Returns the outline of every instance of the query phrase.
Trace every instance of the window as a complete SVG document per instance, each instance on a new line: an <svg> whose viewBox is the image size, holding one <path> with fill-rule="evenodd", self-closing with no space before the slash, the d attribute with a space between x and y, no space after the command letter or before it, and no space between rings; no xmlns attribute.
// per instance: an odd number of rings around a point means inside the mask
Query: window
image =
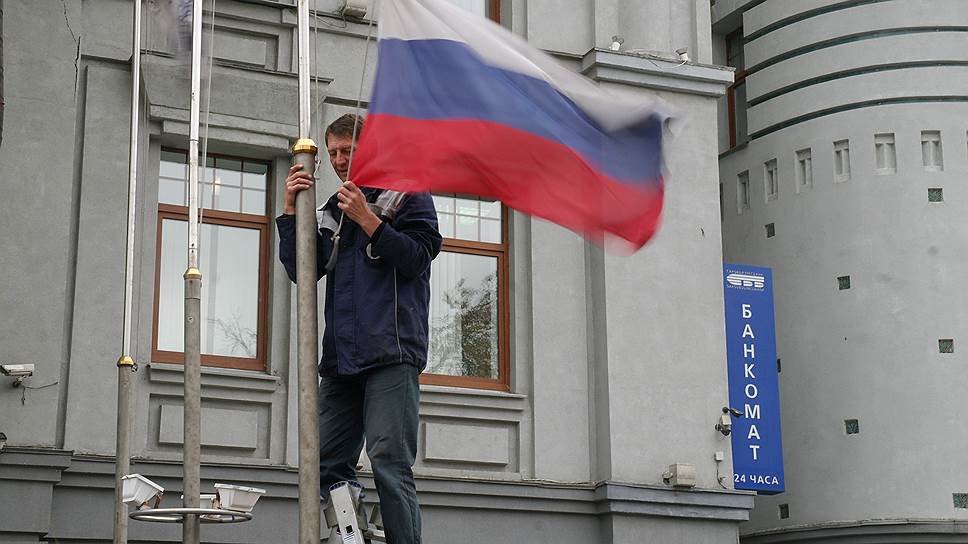
<svg viewBox="0 0 968 544"><path fill-rule="evenodd" d="M499 0L449 0L450 2L466 9L470 11L487 17L497 22L500 22L500 4Z"/></svg>
<svg viewBox="0 0 968 544"><path fill-rule="evenodd" d="M237 158L209 156L200 188L202 223L199 228L199 263L202 274L201 329L203 365L258 370L265 369L268 253L268 219L266 215L268 168L266 163ZM153 361L180 363L184 361L183 345L184 307L183 275L187 266L188 197L187 152L164 149L161 154L158 189L158 223L153 340Z"/></svg>
<svg viewBox="0 0 968 544"><path fill-rule="evenodd" d="M928 188L928 201L933 203L938 202L943 202L944 198L943 197L943 188Z"/></svg>
<svg viewBox="0 0 968 544"><path fill-rule="evenodd" d="M844 182L849 180L851 175L850 166L849 140L842 140L834 142L834 178L836 182Z"/></svg>
<svg viewBox="0 0 968 544"><path fill-rule="evenodd" d="M941 137L940 131L922 131L921 135L922 157L923 165L925 170L937 172L943 171L943 163Z"/></svg>
<svg viewBox="0 0 968 544"><path fill-rule="evenodd" d="M849 275L845 276L841 276L837 278L839 290L846 290L851 288L851 280Z"/></svg>
<svg viewBox="0 0 968 544"><path fill-rule="evenodd" d="M968 493L953 493L952 495L954 508L968 508Z"/></svg>
<svg viewBox="0 0 968 544"><path fill-rule="evenodd" d="M440 231L444 239L442 252L433 262L431 274L430 345L427 368L422 377L422 383L503 390L509 390L509 321L507 212L500 202L448 195L435 195L434 200L437 211Z"/></svg>
<svg viewBox="0 0 968 544"><path fill-rule="evenodd" d="M897 169L895 142L894 134L885 134L875 134L875 148L876 170L877 174L891 174L896 173Z"/></svg>
<svg viewBox="0 0 968 544"><path fill-rule="evenodd" d="M776 200L778 197L778 189L779 185L777 160L773 159L764 164L764 169L765 173L764 182L766 197L767 201L772 200Z"/></svg>
<svg viewBox="0 0 968 544"><path fill-rule="evenodd" d="M859 420L855 419L848 419L844 420L845 428L845 433L848 435L855 434L859 434Z"/></svg>
<svg viewBox="0 0 968 544"><path fill-rule="evenodd" d="M732 148L749 141L747 115L747 92L745 84L747 73L745 69L745 56L743 42L743 29L741 28L725 36L727 55L727 65L735 69L734 82L726 91L727 102L729 135L729 147Z"/></svg>
<svg viewBox="0 0 968 544"><path fill-rule="evenodd" d="M810 188L812 185L812 158L811 149L806 149L797 151L797 169L796 173L797 183L797 191Z"/></svg>
<svg viewBox="0 0 968 544"><path fill-rule="evenodd" d="M750 208L750 187L749 172L745 171L740 173L737 180L737 205L738 213L741 214L746 210Z"/></svg>
<svg viewBox="0 0 968 544"><path fill-rule="evenodd" d="M775 236L775 223L770 223L765 225L765 233L767 238L771 238Z"/></svg>

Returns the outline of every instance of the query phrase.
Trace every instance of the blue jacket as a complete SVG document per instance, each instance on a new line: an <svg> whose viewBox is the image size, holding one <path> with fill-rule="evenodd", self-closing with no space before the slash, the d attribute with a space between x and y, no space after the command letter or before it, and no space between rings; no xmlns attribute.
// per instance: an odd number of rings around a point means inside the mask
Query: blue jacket
<svg viewBox="0 0 968 544"><path fill-rule="evenodd" d="M343 222L337 263L327 277L324 308L325 324L319 373L323 376L352 375L380 366L401 363L412 365L423 371L427 360L431 261L439 254L442 242L432 198L428 193L416 193L403 196L403 201L392 218L378 212L383 222L370 239L355 222L348 218ZM295 216L283 215L276 219L279 236L279 257L292 281L296 282L295 251ZM330 232L321 228L317 237L317 275L322 278L333 247ZM333 197L319 211L321 226L338 222L341 213ZM383 191L376 189L362 188L371 205Z"/></svg>

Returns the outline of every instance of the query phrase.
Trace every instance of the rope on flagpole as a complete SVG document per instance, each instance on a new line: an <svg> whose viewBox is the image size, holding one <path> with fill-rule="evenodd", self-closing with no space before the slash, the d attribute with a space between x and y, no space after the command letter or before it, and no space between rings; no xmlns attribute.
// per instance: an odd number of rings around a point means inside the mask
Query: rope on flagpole
<svg viewBox="0 0 968 544"><path fill-rule="evenodd" d="M215 8L215 4L216 0L211 0L211 16L210 35L208 51L208 65L206 87L205 114L204 123L204 131L202 140L201 163L200 167L201 171L200 179L203 186L205 185L207 166L207 151L209 139L209 127L211 95L211 87L213 76L214 44L216 15ZM204 210L204 206L200 206L198 211L199 215L199 222L203 222ZM214 208L214 178L212 179L212 203Z"/></svg>
<svg viewBox="0 0 968 544"><path fill-rule="evenodd" d="M356 107L355 112L356 119L354 123L352 139L352 143L347 171L347 180L351 180L352 173L353 159L355 154L357 138L358 123L362 102L362 97L368 59L369 44L372 36L373 20L373 14L369 19L367 36L364 45L364 50L363 63L361 67L361 75ZM338 258L340 235L344 222L346 214L342 213L337 227L331 238L333 245L330 257L325 266L326 273L332 271Z"/></svg>

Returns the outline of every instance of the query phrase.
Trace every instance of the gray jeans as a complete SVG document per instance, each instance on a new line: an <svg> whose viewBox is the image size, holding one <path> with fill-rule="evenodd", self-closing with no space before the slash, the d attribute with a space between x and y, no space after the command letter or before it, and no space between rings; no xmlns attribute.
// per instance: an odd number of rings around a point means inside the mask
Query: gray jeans
<svg viewBox="0 0 968 544"><path fill-rule="evenodd" d="M412 470L417 450L419 395L419 373L415 366L396 364L371 370L355 376L323 377L320 384L320 485L324 497L332 484L342 481L356 481L355 469L365 438L368 456L371 462L388 543L395 544L419 544L421 540L421 519Z"/></svg>

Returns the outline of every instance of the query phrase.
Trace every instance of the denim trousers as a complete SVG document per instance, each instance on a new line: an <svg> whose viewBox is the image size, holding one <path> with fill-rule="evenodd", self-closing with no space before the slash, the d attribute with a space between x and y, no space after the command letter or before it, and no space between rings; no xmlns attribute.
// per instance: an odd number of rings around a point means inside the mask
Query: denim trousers
<svg viewBox="0 0 968 544"><path fill-rule="evenodd" d="M320 436L320 481L322 494L326 499L330 485L343 481L356 481L356 467L365 439L367 454L371 463L388 544L419 544L421 540L421 519L412 470L417 450L419 395L419 370L408 364L394 364L366 371L355 376L322 377L319 388Z"/></svg>

